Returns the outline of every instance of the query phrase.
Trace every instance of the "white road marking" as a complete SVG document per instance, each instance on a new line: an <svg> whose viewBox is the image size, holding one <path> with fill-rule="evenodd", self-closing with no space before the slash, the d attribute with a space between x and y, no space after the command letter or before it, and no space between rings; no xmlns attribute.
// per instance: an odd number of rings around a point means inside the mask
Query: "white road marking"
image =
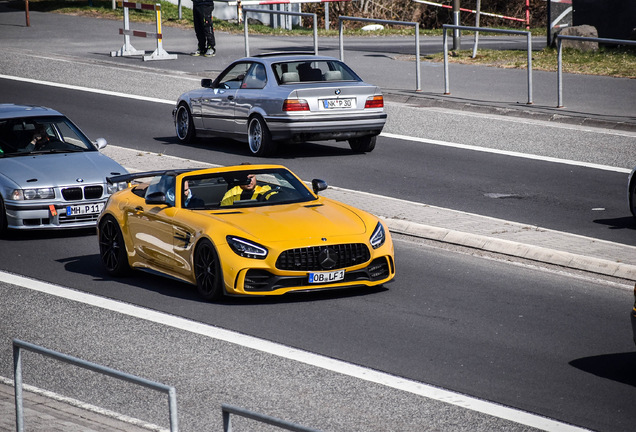
<svg viewBox="0 0 636 432"><path fill-rule="evenodd" d="M383 132L379 135L389 138L418 142L475 151L479 151L496 154L523 158L564 164L616 172L629 174L632 170L631 169L615 167L610 166L556 158L496 149L462 144L408 136Z"/></svg>
<svg viewBox="0 0 636 432"><path fill-rule="evenodd" d="M51 295L119 313L200 335L231 343L313 366L359 379L446 403L499 418L547 431L588 431L588 430L537 415L429 385L398 377L385 373L286 346L261 339L137 306L33 279L0 271L0 281Z"/></svg>
<svg viewBox="0 0 636 432"><path fill-rule="evenodd" d="M163 99L141 96L105 90L72 85L52 82L45 81L34 79L10 76L0 74L0 79L7 79L16 81L25 82L41 85L45 85L53 87L75 90L120 97L138 100L172 105L176 106L176 101L172 101Z"/></svg>

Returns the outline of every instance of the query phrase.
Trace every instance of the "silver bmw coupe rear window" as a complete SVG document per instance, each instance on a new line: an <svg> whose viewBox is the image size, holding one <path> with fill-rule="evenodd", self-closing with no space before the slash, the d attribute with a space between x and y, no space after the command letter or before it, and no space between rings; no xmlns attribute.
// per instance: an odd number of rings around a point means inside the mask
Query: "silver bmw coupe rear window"
<svg viewBox="0 0 636 432"><path fill-rule="evenodd" d="M301 61L293 61L276 63L272 64L272 68L279 84L291 84L303 82L338 81L362 81L350 68L340 61L334 60L325 60L313 61L303 60Z"/></svg>

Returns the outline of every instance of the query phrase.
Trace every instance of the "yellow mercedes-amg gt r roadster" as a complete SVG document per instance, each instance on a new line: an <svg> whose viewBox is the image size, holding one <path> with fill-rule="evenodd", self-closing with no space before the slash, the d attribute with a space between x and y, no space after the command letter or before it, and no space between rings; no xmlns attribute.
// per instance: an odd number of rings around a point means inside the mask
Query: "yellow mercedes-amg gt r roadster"
<svg viewBox="0 0 636 432"><path fill-rule="evenodd" d="M225 295L279 295L291 292L379 285L391 281L395 275L394 250L389 231L376 216L317 194L328 187L325 181L314 179L311 190L294 174L281 165L241 165L214 169L153 171L116 176L107 179L112 185L130 184L110 197L98 221L98 235L101 260L107 272L113 276L123 275L131 268L152 271L196 285L201 295L207 300L216 300Z"/></svg>

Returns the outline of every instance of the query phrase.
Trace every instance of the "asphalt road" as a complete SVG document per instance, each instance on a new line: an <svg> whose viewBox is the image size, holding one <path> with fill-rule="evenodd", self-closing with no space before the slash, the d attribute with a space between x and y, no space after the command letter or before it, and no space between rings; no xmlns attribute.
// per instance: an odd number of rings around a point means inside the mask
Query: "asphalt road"
<svg viewBox="0 0 636 432"><path fill-rule="evenodd" d="M272 299L229 299L216 305L200 301L194 287L142 273L120 280L111 280L100 267L96 237L91 233L23 235L0 241L1 268L8 271L228 329L504 404L596 430L630 431L636 418L632 405L635 382L629 365L636 361L625 316L631 295L630 290L608 284L433 248L402 239L396 239L396 260L399 265L399 278L384 288L313 294ZM5 292L6 306L2 308L4 338L17 337L117 367L176 385L181 395L180 412L193 426L184 430L203 430L200 422L210 419L196 402L199 389L186 376L212 366L204 361L195 369L180 370L169 360L156 361L175 343L168 329L147 335L154 342L145 346L133 337L105 331L118 320L115 316L104 322L92 320L91 315L74 311L82 306L76 304L61 314L62 306L38 307L39 301L21 301L19 293ZM29 369L29 382L95 404L95 391L78 390L44 370L50 363ZM11 376L11 347L1 346L0 376ZM130 343L139 347L139 355L121 358ZM33 321L53 320L52 328L41 332ZM230 401L240 391L230 384L223 392ZM137 405L125 408L123 414L138 408L153 421L162 422ZM183 356L199 355L197 347L184 348ZM92 337L102 341L103 347L96 351ZM254 381L254 393L266 392ZM410 423L406 430L419 430ZM233 359L242 368L243 360ZM364 430L357 426L345 430Z"/></svg>
<svg viewBox="0 0 636 432"><path fill-rule="evenodd" d="M490 116L459 115L452 111L416 110L394 104L390 108L390 123L385 130L410 136L425 137L424 142L380 137L375 151L366 155L352 154L347 143L325 142L283 146L271 162L284 164L305 179L322 178L331 185L504 219L626 244L636 245L636 226L630 216L626 201L627 174L598 169L448 147L427 143L427 139L558 158L625 168L636 162L634 133L584 129L558 125L546 127L545 123L504 120ZM0 102L20 101L56 108L71 118L92 138L105 137L111 144L223 165L260 161L250 155L245 145L228 140L205 140L193 145L180 145L175 137L170 105L5 80L0 80L3 90Z"/></svg>

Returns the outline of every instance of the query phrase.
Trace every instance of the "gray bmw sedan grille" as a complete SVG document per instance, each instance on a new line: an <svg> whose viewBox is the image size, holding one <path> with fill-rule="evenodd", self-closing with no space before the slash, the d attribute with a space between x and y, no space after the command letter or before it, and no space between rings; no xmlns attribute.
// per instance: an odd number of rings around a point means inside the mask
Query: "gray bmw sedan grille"
<svg viewBox="0 0 636 432"><path fill-rule="evenodd" d="M62 189L62 194L63 198L67 201L79 201L83 199L97 199L102 197L103 191L103 186L86 186L83 190L82 187L71 187Z"/></svg>

